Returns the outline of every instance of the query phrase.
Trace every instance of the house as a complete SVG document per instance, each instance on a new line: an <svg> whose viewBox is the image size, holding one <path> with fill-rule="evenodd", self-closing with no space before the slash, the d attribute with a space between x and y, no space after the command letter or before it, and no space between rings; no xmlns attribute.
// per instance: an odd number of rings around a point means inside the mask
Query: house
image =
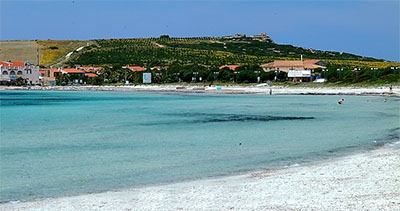
<svg viewBox="0 0 400 211"><path fill-rule="evenodd" d="M61 72L64 74L67 74L73 78L73 83L78 84L82 84L83 82L83 78L85 78L85 71L73 68L61 68Z"/></svg>
<svg viewBox="0 0 400 211"><path fill-rule="evenodd" d="M39 70L41 71L42 79L42 84L45 85L55 85L56 83L56 79L59 75L63 74L62 73L60 68L46 68Z"/></svg>
<svg viewBox="0 0 400 211"><path fill-rule="evenodd" d="M146 71L146 68L138 66L131 66L127 65L129 66L123 66L122 68L130 69L131 71L136 72L142 72Z"/></svg>
<svg viewBox="0 0 400 211"><path fill-rule="evenodd" d="M85 73L85 76L89 78L94 78L98 77L98 75L94 73Z"/></svg>
<svg viewBox="0 0 400 211"><path fill-rule="evenodd" d="M222 65L224 66L220 66L219 69L220 70L225 69L223 68L227 68L233 71L234 71L239 67L241 66L239 65Z"/></svg>
<svg viewBox="0 0 400 211"><path fill-rule="evenodd" d="M293 81L300 82L310 81L313 71L318 68L325 69L326 69L325 63L324 63L320 60L276 60L273 62L261 65L261 68L266 72L274 71L277 75L280 72L284 72L288 74L288 78L292 78Z"/></svg>
<svg viewBox="0 0 400 211"><path fill-rule="evenodd" d="M81 70L82 70L86 73L90 73L99 74L101 69L101 67L85 66L77 66L76 69Z"/></svg>
<svg viewBox="0 0 400 211"><path fill-rule="evenodd" d="M85 71L73 68L61 68L60 70L63 74L67 74L71 76L73 76L84 77L85 75Z"/></svg>
<svg viewBox="0 0 400 211"><path fill-rule="evenodd" d="M0 70L1 68L0 75L0 84L8 84L13 81L20 77L26 80L28 84L33 85L37 84L41 84L40 77L39 67L32 64L28 62L23 62L15 61L17 62L7 61L1 61L0 64Z"/></svg>

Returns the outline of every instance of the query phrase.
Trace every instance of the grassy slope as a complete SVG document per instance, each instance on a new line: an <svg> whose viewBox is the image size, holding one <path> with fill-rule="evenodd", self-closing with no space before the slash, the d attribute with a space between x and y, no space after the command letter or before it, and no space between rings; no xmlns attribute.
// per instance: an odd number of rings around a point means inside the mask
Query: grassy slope
<svg viewBox="0 0 400 211"><path fill-rule="evenodd" d="M9 61L7 60L16 61L21 61L23 62L28 61L32 63L37 64L37 57L36 59L37 52L37 48L40 46L35 42L37 41L1 41L0 44L0 61Z"/></svg>
<svg viewBox="0 0 400 211"><path fill-rule="evenodd" d="M36 42L42 46L41 55L40 65L46 66L53 65L58 66L62 66L66 59L65 56L69 53L73 51L74 51L80 47L84 46L90 41L83 41L63 40L40 40Z"/></svg>
<svg viewBox="0 0 400 211"><path fill-rule="evenodd" d="M37 65L37 49L40 48L40 65L47 66L58 64L63 64L65 57L69 52L73 51L82 46L86 45L88 41L81 41L59 40L41 40L35 41L0 41L0 61L29 61Z"/></svg>

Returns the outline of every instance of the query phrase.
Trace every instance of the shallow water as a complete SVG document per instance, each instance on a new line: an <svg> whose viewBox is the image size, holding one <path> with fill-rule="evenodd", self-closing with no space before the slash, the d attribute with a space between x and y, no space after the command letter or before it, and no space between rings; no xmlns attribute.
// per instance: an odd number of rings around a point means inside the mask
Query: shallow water
<svg viewBox="0 0 400 211"><path fill-rule="evenodd" d="M0 91L1 108L0 185L0 202L62 196L103 191L236 174L243 172L311 162L374 148L383 144L398 141L400 132L399 113L400 98L392 97L384 104L384 97L374 96L340 96L266 95L262 94L244 95L127 92L7 91ZM337 102L339 98L345 98L345 103L341 106Z"/></svg>

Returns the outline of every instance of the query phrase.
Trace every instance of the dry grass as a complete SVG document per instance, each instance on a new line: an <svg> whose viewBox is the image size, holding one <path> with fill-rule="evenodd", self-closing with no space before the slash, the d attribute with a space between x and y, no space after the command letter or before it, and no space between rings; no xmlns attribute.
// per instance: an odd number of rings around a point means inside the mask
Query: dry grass
<svg viewBox="0 0 400 211"><path fill-rule="evenodd" d="M47 40L29 41L26 40L22 41L0 41L0 61L30 61L31 63L38 64L37 59L37 51L39 48L39 56L40 60L39 64L43 66L48 66L56 64L65 61L65 57L69 52L73 51L82 46L86 45L88 41L81 41L59 40Z"/></svg>
<svg viewBox="0 0 400 211"><path fill-rule="evenodd" d="M73 51L82 46L86 45L87 41L81 41L61 40L41 40L36 42L42 46L41 54L40 65L46 66L53 65L57 63L61 63L65 61L65 57L68 53Z"/></svg>
<svg viewBox="0 0 400 211"><path fill-rule="evenodd" d="M37 48L40 47L36 42L37 41L0 41L0 61L6 61L10 60L13 61L21 61L23 62L28 61L32 63L37 64Z"/></svg>

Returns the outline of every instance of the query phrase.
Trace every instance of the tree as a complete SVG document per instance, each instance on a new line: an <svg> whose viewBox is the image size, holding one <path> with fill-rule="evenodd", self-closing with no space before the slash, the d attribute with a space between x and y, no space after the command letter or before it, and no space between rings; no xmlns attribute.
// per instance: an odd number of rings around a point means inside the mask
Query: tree
<svg viewBox="0 0 400 211"><path fill-rule="evenodd" d="M58 76L57 77L56 79L57 85L68 85L70 83L71 79L69 75L67 74L62 74Z"/></svg>
<svg viewBox="0 0 400 211"><path fill-rule="evenodd" d="M15 85L18 86L23 86L27 84L27 80L21 77L18 77L14 82Z"/></svg>

